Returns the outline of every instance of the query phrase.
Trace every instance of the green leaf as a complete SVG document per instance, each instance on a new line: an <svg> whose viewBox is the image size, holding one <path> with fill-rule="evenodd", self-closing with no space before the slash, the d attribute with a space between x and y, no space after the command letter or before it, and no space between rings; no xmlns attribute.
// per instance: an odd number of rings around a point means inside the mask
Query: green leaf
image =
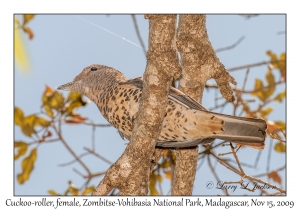
<svg viewBox="0 0 300 210"><path fill-rule="evenodd" d="M73 113L73 109L79 107L83 106L83 103L80 101L73 101L68 107L67 109L69 114L72 114Z"/></svg>
<svg viewBox="0 0 300 210"><path fill-rule="evenodd" d="M271 60L270 61L271 63L278 60L277 57L277 55L271 51L269 49L266 53L270 58ZM275 64L276 65L276 63L272 64L275 68L276 68Z"/></svg>
<svg viewBox="0 0 300 210"><path fill-rule="evenodd" d="M49 97L52 96L53 92L52 88L46 85L46 88L42 96L42 100L43 104L46 103L47 103Z"/></svg>
<svg viewBox="0 0 300 210"><path fill-rule="evenodd" d="M264 94L266 99L268 98L274 93L275 89L276 85L275 87L275 82L274 75L273 75L271 70L268 70L266 74L266 80L268 84L268 87L266 88L264 88Z"/></svg>
<svg viewBox="0 0 300 210"><path fill-rule="evenodd" d="M262 101L264 102L266 99L265 95L264 94L263 87L264 87L263 83L260 79L256 79L255 82L254 91L250 94L257 97Z"/></svg>
<svg viewBox="0 0 300 210"><path fill-rule="evenodd" d="M248 104L247 103L243 103L243 111L247 112L246 113L250 112L250 108Z"/></svg>
<svg viewBox="0 0 300 210"><path fill-rule="evenodd" d="M70 93L67 99L67 102L70 102L67 107L66 114L67 112L67 116L72 116L73 114L73 110L76 108L81 107L86 105L86 102L82 100L82 95L76 92L70 92Z"/></svg>
<svg viewBox="0 0 300 210"><path fill-rule="evenodd" d="M22 127L24 118L24 116L23 112L20 108L16 107L15 106L14 113L14 118L15 124L20 125L18 126Z"/></svg>
<svg viewBox="0 0 300 210"><path fill-rule="evenodd" d="M37 126L46 127L50 125L50 122L47 120L41 117L36 117L34 124L34 126Z"/></svg>
<svg viewBox="0 0 300 210"><path fill-rule="evenodd" d="M156 178L161 184L163 180L163 178L159 173L158 175L157 173Z"/></svg>
<svg viewBox="0 0 300 210"><path fill-rule="evenodd" d="M268 82L269 86L276 84L275 83L275 79L273 74L271 70L268 70L266 76L266 81Z"/></svg>
<svg viewBox="0 0 300 210"><path fill-rule="evenodd" d="M264 110L262 110L260 111L260 115L263 119L264 118L270 114L273 110L273 108L269 107Z"/></svg>
<svg viewBox="0 0 300 210"><path fill-rule="evenodd" d="M48 190L48 192L50 195L57 196L61 196L63 194L59 194L57 193L53 190Z"/></svg>
<svg viewBox="0 0 300 210"><path fill-rule="evenodd" d="M29 39L33 39L34 35L34 34L31 29L27 27L23 27L23 31L29 35Z"/></svg>
<svg viewBox="0 0 300 210"><path fill-rule="evenodd" d="M84 195L92 193L94 190L95 189L94 186L91 186L87 188L82 192L82 195Z"/></svg>
<svg viewBox="0 0 300 210"><path fill-rule="evenodd" d="M77 93L78 92L73 92L71 91L68 96L67 101L68 102L74 100L80 100L81 98L81 94Z"/></svg>
<svg viewBox="0 0 300 210"><path fill-rule="evenodd" d="M274 147L275 151L279 152L280 153L285 153L286 151L286 145L281 142L277 142L279 143L276 143Z"/></svg>
<svg viewBox="0 0 300 210"><path fill-rule="evenodd" d="M79 192L78 188L77 188L70 186L69 191L73 196L78 196Z"/></svg>
<svg viewBox="0 0 300 210"><path fill-rule="evenodd" d="M162 168L166 168L170 167L171 163L170 164L170 160L166 160L159 166Z"/></svg>
<svg viewBox="0 0 300 210"><path fill-rule="evenodd" d="M28 157L24 158L21 165L22 169L22 172L19 174L17 176L18 183L22 184L29 179L29 177L34 167L34 164L36 160L37 156L37 150L35 147L30 153Z"/></svg>
<svg viewBox="0 0 300 210"><path fill-rule="evenodd" d="M50 100L49 103L50 107L56 109L54 110L59 110L57 109L61 108L64 103L64 97L59 92L55 91L53 95L52 95Z"/></svg>
<svg viewBox="0 0 300 210"><path fill-rule="evenodd" d="M48 104L45 104L43 107L47 115L52 118L54 114L51 108Z"/></svg>
<svg viewBox="0 0 300 210"><path fill-rule="evenodd" d="M28 136L31 137L32 134L37 132L34 129L35 119L36 121L36 117L35 115L31 115L26 117L25 116L22 127L21 128L23 133Z"/></svg>
<svg viewBox="0 0 300 210"><path fill-rule="evenodd" d="M28 145L27 143L21 141L19 142L14 142L14 147L18 149L18 152L14 154L14 160L16 160L21 156L25 155L27 151Z"/></svg>
<svg viewBox="0 0 300 210"><path fill-rule="evenodd" d="M280 59L278 59L276 54L271 52L272 51L267 51L267 55L269 55L271 59L270 62L273 66L274 68L279 69L280 73L281 73L281 77L285 80L286 80L286 53L282 53L279 58Z"/></svg>
<svg viewBox="0 0 300 210"><path fill-rule="evenodd" d="M36 15L32 14L24 14L23 17L23 25L27 24L31 19L32 21L32 18Z"/></svg>
<svg viewBox="0 0 300 210"><path fill-rule="evenodd" d="M286 123L285 123L282 121L275 121L274 123L278 125L282 130L286 130Z"/></svg>
<svg viewBox="0 0 300 210"><path fill-rule="evenodd" d="M56 91L53 92L51 88L47 86L46 85L46 89L44 92L42 96L43 106L48 116L53 117L53 109L58 111L58 110L62 108L64 104L64 99L63 95Z"/></svg>
<svg viewBox="0 0 300 210"><path fill-rule="evenodd" d="M159 195L158 191L156 190L157 174L153 171L150 176L150 180L149 185L150 195L153 196Z"/></svg>
<svg viewBox="0 0 300 210"><path fill-rule="evenodd" d="M283 100L286 96L286 90L284 90L284 91L280 93L275 97L274 98L273 100L275 101L282 102Z"/></svg>

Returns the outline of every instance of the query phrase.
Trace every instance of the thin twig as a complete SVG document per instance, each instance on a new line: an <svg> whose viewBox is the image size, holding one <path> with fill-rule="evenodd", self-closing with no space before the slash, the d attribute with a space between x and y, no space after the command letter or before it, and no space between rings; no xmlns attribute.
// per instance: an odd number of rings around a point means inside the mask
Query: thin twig
<svg viewBox="0 0 300 210"><path fill-rule="evenodd" d="M131 15L133 21L136 33L138 37L140 43L142 47L143 51L146 57L146 49L141 36L139 30L137 22L134 14Z"/></svg>
<svg viewBox="0 0 300 210"><path fill-rule="evenodd" d="M277 193L269 194L269 196L274 196L283 194L285 193L279 192L275 192Z"/></svg>
<svg viewBox="0 0 300 210"><path fill-rule="evenodd" d="M201 167L203 165L205 158L204 160L205 155L201 156L198 160L199 161L200 159L200 164L198 161L198 165L196 170L198 171Z"/></svg>
<svg viewBox="0 0 300 210"><path fill-rule="evenodd" d="M270 88L275 87L276 85L285 83L285 81L279 81L277 82L276 82L273 84L266 86L263 87L258 89L245 91L246 90L240 90L236 88L234 89L236 92L245 93L254 93L258 92L263 91Z"/></svg>
<svg viewBox="0 0 300 210"><path fill-rule="evenodd" d="M61 141L67 149L73 156L82 166L87 172L88 174L92 174L91 173L88 167L83 162L70 147L66 142L59 131L57 130L56 126L53 125L52 127L53 127L56 133L60 139Z"/></svg>
<svg viewBox="0 0 300 210"><path fill-rule="evenodd" d="M208 164L215 178L218 182L219 184L220 180L216 172L215 171L214 167L212 165L210 160L210 156L208 154L207 156ZM229 189L225 188L223 190L226 195L229 195L228 190Z"/></svg>
<svg viewBox="0 0 300 210"><path fill-rule="evenodd" d="M226 162L219 158L217 158L218 162L220 163L227 168L232 171L238 174L241 174L239 173L241 172L236 169L231 165L227 162Z"/></svg>
<svg viewBox="0 0 300 210"><path fill-rule="evenodd" d="M256 156L255 165L254 163L255 169L257 165L261 155L262 154L262 150L259 150L258 153L257 158Z"/></svg>
<svg viewBox="0 0 300 210"><path fill-rule="evenodd" d="M72 117L72 121L77 122L84 125L88 125L98 127L109 127L113 125L110 124L97 124L92 122L82 121L78 120L74 118L74 120ZM65 120L63 119L60 119L51 121L52 122L65 122ZM69 123L64 123L67 124L71 124Z"/></svg>
<svg viewBox="0 0 300 210"><path fill-rule="evenodd" d="M62 167L70 165L78 161L76 160L78 159L75 159L71 161L66 163L58 164L58 166ZM78 156L80 158L84 157L85 156L91 154L87 152L85 153L84 153Z"/></svg>
<svg viewBox="0 0 300 210"><path fill-rule="evenodd" d="M230 146L234 157L237 163L240 170L241 174L245 174L243 169L242 168L240 164L240 162L238 158L235 150L231 142L230 141Z"/></svg>
<svg viewBox="0 0 300 210"><path fill-rule="evenodd" d="M240 93L247 93L249 94L261 91L265 89L267 89L275 86L279 84L283 84L286 82L281 80L277 82L276 82L273 84L266 86L263 87L258 89L252 90L242 90L235 87L232 87L232 90ZM217 88L219 87L215 84L206 84L205 87L208 88Z"/></svg>
<svg viewBox="0 0 300 210"><path fill-rule="evenodd" d="M286 138L286 133L284 132L282 128L279 128L285 138Z"/></svg>
<svg viewBox="0 0 300 210"><path fill-rule="evenodd" d="M236 47L238 45L245 39L245 36L243 36L239 38L238 41L237 41L233 44L227 47L220 48L215 50L217 53L223 51L229 50Z"/></svg>
<svg viewBox="0 0 300 210"><path fill-rule="evenodd" d="M250 68L247 68L247 69L244 80L242 90L243 92L245 89L246 84L250 70Z"/></svg>
<svg viewBox="0 0 300 210"><path fill-rule="evenodd" d="M270 133L269 135L272 139L276 139L284 143L286 143L286 140L281 139L276 133Z"/></svg>
<svg viewBox="0 0 300 210"><path fill-rule="evenodd" d="M84 178L88 179L92 179L92 178L104 175L106 172L105 170L104 172L100 172L88 175L83 177Z"/></svg>
<svg viewBox="0 0 300 210"><path fill-rule="evenodd" d="M112 164L114 163L110 161L99 154L92 150L88 148L84 147L83 149L94 155L105 162L111 165Z"/></svg>
<svg viewBox="0 0 300 210"><path fill-rule="evenodd" d="M241 176L241 178L239 182L240 184L243 188L244 189L249 190L247 191L254 192L255 190L256 189L251 189L244 185L244 180L245 176Z"/></svg>
<svg viewBox="0 0 300 210"><path fill-rule="evenodd" d="M259 177L266 176L270 173L261 173L263 174L253 175L255 177ZM286 169L286 165L283 166L275 170L272 170L278 172L282 170Z"/></svg>
<svg viewBox="0 0 300 210"><path fill-rule="evenodd" d="M254 67L255 67L263 65L269 65L271 62L269 61L263 61L261 62L260 62L252 64L245 65L231 68L227 69L227 71L233 71L243 69ZM285 59L283 60L271 61L273 62L271 63L276 63L284 61L286 61Z"/></svg>
<svg viewBox="0 0 300 210"><path fill-rule="evenodd" d="M255 166L251 165L246 163L240 162L241 166L244 166L250 168L255 168ZM224 161L231 162L235 164L237 164L234 160L230 159L225 159L217 158L223 160Z"/></svg>
<svg viewBox="0 0 300 210"><path fill-rule="evenodd" d="M74 173L75 172L84 178L86 176L84 175L75 168L73 168Z"/></svg>
<svg viewBox="0 0 300 210"><path fill-rule="evenodd" d="M228 103L226 100L225 102L219 105L208 109L210 111L212 111L219 108L225 107Z"/></svg>
<svg viewBox="0 0 300 210"><path fill-rule="evenodd" d="M271 154L272 153L273 141L270 141L268 155L266 168L266 172L269 173L270 169ZM269 181L269 176L268 179Z"/></svg>
<svg viewBox="0 0 300 210"><path fill-rule="evenodd" d="M58 137L57 139L53 139L42 141L36 141L28 143L28 145L39 143L50 143L60 141L60 140Z"/></svg>
<svg viewBox="0 0 300 210"><path fill-rule="evenodd" d="M93 126L92 129L92 150L95 151L95 128L97 127Z"/></svg>
<svg viewBox="0 0 300 210"><path fill-rule="evenodd" d="M232 169L230 166L229 168L227 164L226 166L226 163L219 160L218 161L218 162L230 170L241 176L245 176L243 177L246 178L250 180L255 181L268 186L279 191L283 193L286 193L286 191L282 189L277 187L278 186L272 185L269 183L259 179L252 176L250 176L246 174L242 175L238 170L232 170Z"/></svg>

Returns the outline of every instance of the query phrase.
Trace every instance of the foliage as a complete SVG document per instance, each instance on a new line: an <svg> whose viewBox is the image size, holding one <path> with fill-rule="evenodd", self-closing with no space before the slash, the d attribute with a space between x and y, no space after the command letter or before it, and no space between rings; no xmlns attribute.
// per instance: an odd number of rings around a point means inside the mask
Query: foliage
<svg viewBox="0 0 300 210"><path fill-rule="evenodd" d="M22 173L17 175L17 179L20 184L22 184L28 180L31 172L32 172L37 156L37 146L42 143L54 141L59 140L59 138L55 139L49 139L52 137L52 133L56 133L58 137L62 135L58 133L57 122L60 126L61 123L83 123L88 118L84 118L79 115L74 113L74 109L81 107L86 105L86 103L82 98L80 94L72 92L69 93L68 98L65 99L62 94L56 91L53 91L50 87L46 86L46 88L42 96L42 105L43 109L40 113L36 114L32 114L28 116L24 116L24 112L18 107L15 107L14 112L14 121L16 125L20 127L21 131L27 136L32 138L33 142L29 143L21 141L15 141L14 146L17 151L14 156L14 159L17 160L23 156L27 155L28 148L32 145L38 145L32 149L29 155L22 160ZM36 131L38 127L40 130Z"/></svg>
<svg viewBox="0 0 300 210"><path fill-rule="evenodd" d="M26 72L31 68L30 65L30 60L28 56L28 53L26 45L22 32L24 32L28 35L30 40L34 39L34 34L32 30L27 26L28 24L35 16L34 14L24 14L23 17L23 21L22 25L15 14L15 18L14 37L14 43L15 51L14 49L15 55L15 59L16 63L20 68L22 71Z"/></svg>
<svg viewBox="0 0 300 210"><path fill-rule="evenodd" d="M85 189L80 192L80 189L75 186L70 180L69 183L68 181L69 186L65 191L63 194L58 193L53 190L48 190L48 193L53 196L60 196L65 195L63 196L70 195L74 196L83 195L81 196L91 194L94 190L94 186L90 186L85 188Z"/></svg>
<svg viewBox="0 0 300 210"><path fill-rule="evenodd" d="M53 91L51 87L46 86L44 93L42 95L42 111L37 114L33 114L25 116L23 111L19 107L15 107L14 114L14 120L16 124L26 136L31 137L33 141L29 143L22 141L15 141L14 145L16 150L14 160L24 157L21 164L22 172L16 176L18 181L21 185L28 180L34 168L34 164L37 158L37 146L45 142L62 141L65 145L66 143L62 137L61 123L70 124L70 125L84 123L93 126L97 126L93 122L88 122L88 118L83 117L75 113L75 109L85 106L86 104L81 95L75 92L70 92L67 98L57 91ZM244 114L248 117L261 117L265 119L275 110L268 105L273 102L282 103L286 96L285 91L276 94L275 92L277 85L285 83L285 77L281 74L280 79L276 80L273 74L275 67L272 63L274 68L269 68L266 73L265 78L265 82L257 78L252 91L246 91L242 89L235 89L237 99L234 105L234 112L240 107L242 108L240 115ZM174 151L167 150L153 171L150 176L150 181L149 185L150 195L158 195L162 194L160 186L164 179L172 180L173 169L176 159ZM267 120L268 128L267 132L271 138L280 140L274 146L274 151L285 154L286 150L285 141L281 138L286 128L285 122L279 120L274 122ZM93 191L94 187L85 185L81 191L70 182L67 190L62 194L57 193L53 190L47 191L51 195L84 195L89 194ZM255 97L260 101L255 109L254 105L250 107L247 102L243 98L243 94L250 94ZM273 171L265 174L271 179L280 184L282 183L281 178L277 171ZM199 161L207 155L213 155L211 151L219 145L215 147L211 147L199 153ZM87 168L88 175L82 177L89 181L93 178L104 175L104 173L91 174ZM83 166L87 167L74 152L69 149L69 151ZM273 56L271 62L276 63L275 59L276 55L269 51L267 53ZM27 154L29 149L32 145L37 145ZM282 65L277 68L281 68L280 73L284 72ZM89 151L90 154L96 154L96 151ZM284 57L283 54L279 57Z"/></svg>
<svg viewBox="0 0 300 210"><path fill-rule="evenodd" d="M18 183L23 184L29 179L38 156L38 147L45 143L60 141L68 148L68 152L81 164L86 171L87 175L81 175L86 181L82 188L77 188L70 180L69 185L64 193L57 193L52 189L47 192L51 195L57 196L64 195L85 195L89 194L94 190L94 186L87 185L91 179L104 175L105 172L91 173L86 165L81 159L82 155L77 155L68 146L62 135L61 125L64 124L84 124L95 127L109 126L107 125L96 124L87 120L89 119L74 112L75 110L85 106L87 102L83 100L82 96L75 92L70 92L67 98L57 91L54 91L47 85L42 96L41 105L42 109L40 113L28 115L26 116L21 108L15 106L14 113L14 119L15 125L20 127L20 129L24 135L31 138L32 142L27 142L20 140L15 140L14 145L15 149L14 160L22 159L21 166L22 172L16 175ZM284 53L278 56L270 51L265 52L270 58L269 64L265 76L265 80L257 78L254 85L253 89L248 91L244 90L245 84L242 89L234 88L237 100L233 103L234 107L233 114L241 116L263 118L267 120L268 127L267 134L277 142L274 145L273 150L278 153L286 153L285 134L286 128L286 124L283 120L272 121L268 120L270 114L275 111L270 105L272 103L283 103L286 97L286 90L276 92L278 86L286 83L286 54ZM160 186L164 179L172 180L173 170L176 159L174 151L168 150L163 154L162 158L154 169L150 176L150 181L149 185L150 195L159 195L163 194ZM23 15L23 20L22 25L18 19L15 19L15 56L16 62L23 70L31 68L25 43L22 37L22 33L26 33L31 41L34 37L34 33L27 25L36 15ZM201 164L204 157L208 157L208 163L211 167L210 158L213 157L228 164L227 159L221 159L222 153L217 158L214 153L215 149L225 144L207 146L203 146L203 150L199 152L199 161ZM267 171L264 175L278 184L282 184L282 180L278 172L285 166L277 170ZM244 99L244 96L249 94L257 100L259 104L250 106L251 100ZM97 156L102 160L107 161L94 150L87 149L85 155L89 154ZM280 77L276 79L275 71L279 71ZM223 103L221 108L225 107L228 103ZM248 72L245 75L245 83L247 80ZM213 107L212 110L221 107ZM239 115L236 111L240 111Z"/></svg>

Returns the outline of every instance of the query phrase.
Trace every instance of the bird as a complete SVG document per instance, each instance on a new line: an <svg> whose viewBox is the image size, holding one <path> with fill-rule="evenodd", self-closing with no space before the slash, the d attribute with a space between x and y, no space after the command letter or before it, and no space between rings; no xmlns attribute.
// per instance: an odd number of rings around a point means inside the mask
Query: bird
<svg viewBox="0 0 300 210"><path fill-rule="evenodd" d="M240 117L217 113L208 111L205 107L190 97L174 87L170 87L165 115L163 120L160 134L156 142L156 147L169 148L180 148L212 143L216 139L220 139L225 141L247 146L260 150L264 149L265 143L267 125L265 120L260 118L250 118ZM102 115L111 125L117 129L121 137L130 141L134 123L138 112L143 88L143 81L142 77L131 79L127 79L124 74L114 68L98 64L93 64L84 68L80 74L75 77L73 81L60 86L56 89L77 92L87 97L96 104Z"/></svg>

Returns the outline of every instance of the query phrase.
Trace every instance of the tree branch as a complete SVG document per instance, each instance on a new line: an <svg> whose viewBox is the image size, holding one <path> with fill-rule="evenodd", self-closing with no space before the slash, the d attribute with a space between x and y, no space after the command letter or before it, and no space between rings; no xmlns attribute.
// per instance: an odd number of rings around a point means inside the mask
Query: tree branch
<svg viewBox="0 0 300 210"><path fill-rule="evenodd" d="M175 30L175 25L176 15L145 15L145 18L149 19L149 49L147 53L147 64L143 79L143 90L141 99L130 142L121 157L108 169L104 178L96 188L92 195L106 195L114 188L120 189L120 195L148 195L149 178L151 167L151 162L155 149L156 141L161 129L161 124L164 118L168 97L169 89L175 72L179 71L180 68L174 44Z"/></svg>
<svg viewBox="0 0 300 210"><path fill-rule="evenodd" d="M238 41L231 45L226 47L220 48L215 50L216 53L223 51L229 50L236 47L238 45L244 40L245 36L242 36Z"/></svg>
<svg viewBox="0 0 300 210"><path fill-rule="evenodd" d="M261 62L260 62L252 64L245 65L231 68L227 69L228 72L233 71L239 70L241 69L245 69L253 67L255 67L263 65L269 65L271 62L269 61L263 61ZM286 61L285 59L283 60L271 61L273 62L271 63L276 63L284 61Z"/></svg>
<svg viewBox="0 0 300 210"><path fill-rule="evenodd" d="M201 102L206 82L211 78L215 78L222 95L227 101L233 101L234 99L233 93L229 85L229 82L236 84L234 78L229 75L225 68L216 55L216 53L209 40L206 28L206 15L180 15L177 33L177 41L176 39L177 48L181 55L182 75L179 85L179 89L197 101ZM197 164L198 151L198 147L191 149L192 148L186 149L176 150L176 161L174 181L172 187L172 195L191 195L192 193L193 186Z"/></svg>
<svg viewBox="0 0 300 210"><path fill-rule="evenodd" d="M140 43L142 47L143 51L146 57L147 53L146 55L146 49L141 36L139 30L137 22L134 14L131 15L133 21L136 33L138 37Z"/></svg>
<svg viewBox="0 0 300 210"><path fill-rule="evenodd" d="M230 170L244 178L246 178L252 181L258 182L260 183L268 186L279 191L279 192L287 194L286 193L286 191L282 189L275 186L276 185L271 185L271 184L259 179L252 176L246 175L248 174L243 174L237 170L233 170L231 167L227 167L229 166L223 163L225 162L223 162L218 159L218 162Z"/></svg>

